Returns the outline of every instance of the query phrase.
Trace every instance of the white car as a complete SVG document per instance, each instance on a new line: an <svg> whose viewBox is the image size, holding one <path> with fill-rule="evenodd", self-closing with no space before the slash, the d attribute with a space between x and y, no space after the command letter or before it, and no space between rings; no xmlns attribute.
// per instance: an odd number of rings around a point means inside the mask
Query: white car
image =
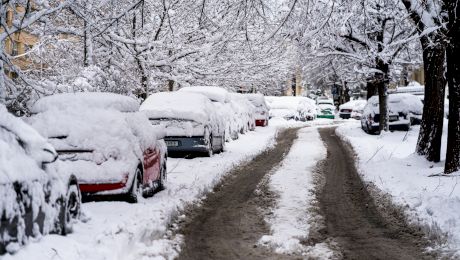
<svg viewBox="0 0 460 260"><path fill-rule="evenodd" d="M64 235L71 231L73 220L79 218L81 206L81 196L76 177L71 174L56 172L56 160L58 155L53 147L30 126L18 118L8 113L4 105L0 104L0 256L6 252L13 253L18 250L20 246L27 243L30 237L37 237L51 233L55 233Z"/></svg>
<svg viewBox="0 0 460 260"><path fill-rule="evenodd" d="M204 153L209 156L216 152L221 152L224 150L225 136L225 127L216 108L207 97L201 94L193 93L183 92L165 92L155 93L149 96L139 108L149 119L151 124L164 127L165 131L165 141L167 146L168 152L173 153L181 152L182 153Z"/></svg>
<svg viewBox="0 0 460 260"><path fill-rule="evenodd" d="M248 131L254 131L256 124L256 108L243 94L235 93L230 94L231 99L231 103L232 107L235 112L234 120L236 120L236 124L238 125L239 133L243 134Z"/></svg>
<svg viewBox="0 0 460 260"><path fill-rule="evenodd" d="M388 96L389 130L401 130L408 131L413 123L419 123L421 119L423 111L423 104L419 98L411 94L390 94ZM379 102L378 96L372 96L368 101L363 111L363 115L361 119L361 126L364 131L371 134L379 131L379 123L380 119Z"/></svg>
<svg viewBox="0 0 460 260"><path fill-rule="evenodd" d="M352 100L339 106L339 117L343 119L347 119L351 118L360 119L361 117L362 111L367 103L367 100Z"/></svg>
<svg viewBox="0 0 460 260"><path fill-rule="evenodd" d="M194 86L192 87L185 87L178 90L178 92L196 93L201 94L209 98L210 100L216 108L216 109L219 114L219 118L225 126L225 140L229 142L232 138L237 139L239 130L238 123L238 119L235 117L237 116L230 102L231 102L230 93L226 90L220 87L208 86Z"/></svg>
<svg viewBox="0 0 460 260"><path fill-rule="evenodd" d="M164 132L160 129L155 129L144 114L139 112L139 102L129 97L111 93L86 93L77 93L59 94L42 98L36 102L32 108L33 115L28 121L55 146L61 161L60 172L71 172L77 176L82 194L87 198L104 196L119 197L133 203L137 202L142 195L147 196L164 187L166 178L166 145L162 139Z"/></svg>

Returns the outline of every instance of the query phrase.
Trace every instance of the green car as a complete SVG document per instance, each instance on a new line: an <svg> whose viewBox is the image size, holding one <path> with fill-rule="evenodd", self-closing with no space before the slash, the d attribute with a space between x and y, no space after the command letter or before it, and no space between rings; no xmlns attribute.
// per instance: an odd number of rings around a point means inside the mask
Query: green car
<svg viewBox="0 0 460 260"><path fill-rule="evenodd" d="M334 106L330 105L319 105L318 113L317 118L321 118L334 119L335 117L334 110L335 110Z"/></svg>

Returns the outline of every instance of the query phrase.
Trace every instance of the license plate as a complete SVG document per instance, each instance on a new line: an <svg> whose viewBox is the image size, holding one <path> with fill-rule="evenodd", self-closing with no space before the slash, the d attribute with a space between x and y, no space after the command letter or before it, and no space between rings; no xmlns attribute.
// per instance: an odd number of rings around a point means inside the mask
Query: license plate
<svg viewBox="0 0 460 260"><path fill-rule="evenodd" d="M178 146L179 146L179 142L177 141L165 141L166 145L169 146L173 147Z"/></svg>

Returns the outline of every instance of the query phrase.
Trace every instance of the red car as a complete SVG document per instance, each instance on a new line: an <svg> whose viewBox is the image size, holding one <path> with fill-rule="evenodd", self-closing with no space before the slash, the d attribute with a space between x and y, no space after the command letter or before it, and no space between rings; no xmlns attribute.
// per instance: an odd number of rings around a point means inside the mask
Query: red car
<svg viewBox="0 0 460 260"><path fill-rule="evenodd" d="M59 155L61 171L70 172L77 176L80 183L80 189L85 198L91 196L120 195L130 202L137 202L141 195L147 196L164 187L166 176L166 146L163 140L164 135L163 131L153 127L145 115L138 111L140 103L129 97L108 93L77 93L75 94L62 94L45 97L36 102L32 109L34 114L29 120L32 125L54 145Z"/></svg>
<svg viewBox="0 0 460 260"><path fill-rule="evenodd" d="M264 95L260 94L245 94L245 95L250 102L256 107L255 120L255 125L258 126L262 126L264 127L268 125L269 117L269 109L265 101L265 99Z"/></svg>

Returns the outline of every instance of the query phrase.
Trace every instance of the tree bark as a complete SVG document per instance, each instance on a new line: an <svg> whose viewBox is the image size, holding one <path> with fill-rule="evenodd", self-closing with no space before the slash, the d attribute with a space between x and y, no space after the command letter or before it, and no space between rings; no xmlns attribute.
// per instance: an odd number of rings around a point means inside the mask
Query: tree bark
<svg viewBox="0 0 460 260"><path fill-rule="evenodd" d="M388 102L388 84L389 80L388 77L389 69L389 65L382 60L377 58L377 69L381 71L381 72L375 74L379 99L379 116L380 114L379 123L379 131L389 131L389 125Z"/></svg>
<svg viewBox="0 0 460 260"><path fill-rule="evenodd" d="M368 80L366 84L367 94L366 100L367 98L367 100L373 96L377 93L377 89L374 79L370 80Z"/></svg>
<svg viewBox="0 0 460 260"><path fill-rule="evenodd" d="M445 1L445 6L448 13L448 36L449 40L446 53L447 61L447 79L449 87L449 114L448 133L447 148L445 168L445 172L446 174L455 172L460 170L460 103L460 61L458 57L460 57L460 17L460 3L457 1Z"/></svg>
<svg viewBox="0 0 460 260"><path fill-rule="evenodd" d="M441 142L443 129L444 109L444 101L446 80L444 75L445 71L445 45L440 41L433 45L427 38L422 38L421 41L423 49L423 56L425 80L425 95L423 113L416 149L417 154L424 156L428 161L439 162L441 153Z"/></svg>

